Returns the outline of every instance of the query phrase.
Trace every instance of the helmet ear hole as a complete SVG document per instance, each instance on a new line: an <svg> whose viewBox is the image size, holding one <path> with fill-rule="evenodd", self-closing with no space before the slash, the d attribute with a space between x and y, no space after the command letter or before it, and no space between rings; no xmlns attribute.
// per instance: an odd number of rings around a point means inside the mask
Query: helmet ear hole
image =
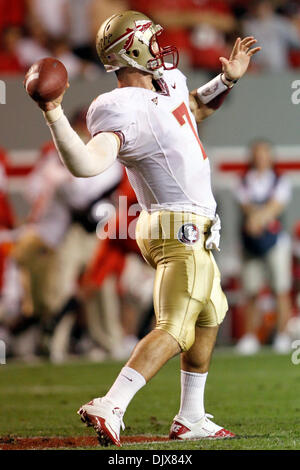
<svg viewBox="0 0 300 470"><path fill-rule="evenodd" d="M137 49L133 50L133 52L132 52L135 58L136 57L137 58L140 54L139 50L135 50Z"/></svg>

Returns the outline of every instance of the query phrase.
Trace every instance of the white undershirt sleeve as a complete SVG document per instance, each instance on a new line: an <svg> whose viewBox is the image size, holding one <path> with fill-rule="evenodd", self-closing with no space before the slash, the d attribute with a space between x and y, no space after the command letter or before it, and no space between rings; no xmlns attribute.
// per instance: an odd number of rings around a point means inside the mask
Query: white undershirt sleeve
<svg viewBox="0 0 300 470"><path fill-rule="evenodd" d="M61 107L59 106L53 110L44 113L45 118L50 129L57 150L62 161L73 175L79 177L88 177L98 175L110 167L115 161L118 155L120 145L120 141L117 135L112 132L106 132L100 133L94 137L85 145L81 139L71 126Z"/></svg>

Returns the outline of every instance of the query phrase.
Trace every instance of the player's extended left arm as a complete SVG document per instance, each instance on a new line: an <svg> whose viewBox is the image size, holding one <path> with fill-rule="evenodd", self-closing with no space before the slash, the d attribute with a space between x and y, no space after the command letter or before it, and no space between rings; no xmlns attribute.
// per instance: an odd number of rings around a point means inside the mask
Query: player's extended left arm
<svg viewBox="0 0 300 470"><path fill-rule="evenodd" d="M229 92L237 81L246 73L252 56L262 49L259 47L251 48L257 41L253 36L242 39L238 38L236 41L229 59L222 57L220 59L223 69L222 73L206 84L190 92L190 107L195 117L197 122L200 122L212 114L217 109L220 107Z"/></svg>

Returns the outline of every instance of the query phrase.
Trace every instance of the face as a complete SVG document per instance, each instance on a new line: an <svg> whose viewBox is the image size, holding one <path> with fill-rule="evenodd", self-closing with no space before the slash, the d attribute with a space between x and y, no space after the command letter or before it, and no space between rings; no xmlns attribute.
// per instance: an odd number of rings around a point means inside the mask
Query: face
<svg viewBox="0 0 300 470"><path fill-rule="evenodd" d="M259 171L264 171L271 168L273 164L272 148L270 144L267 142L257 142L252 146L251 150L251 154L253 165L253 167L257 169Z"/></svg>

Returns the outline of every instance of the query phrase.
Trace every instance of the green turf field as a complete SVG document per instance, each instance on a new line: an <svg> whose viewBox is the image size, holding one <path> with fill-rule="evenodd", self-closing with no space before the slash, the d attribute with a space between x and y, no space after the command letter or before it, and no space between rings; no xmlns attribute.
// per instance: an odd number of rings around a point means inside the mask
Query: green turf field
<svg viewBox="0 0 300 470"><path fill-rule="evenodd" d="M227 351L216 351L206 386L206 411L214 415L217 423L223 425L238 435L238 439L228 440L137 444L125 445L124 449L300 449L300 366L293 365L289 356L276 356L267 351L250 358L238 357ZM9 364L0 366L0 400L1 405L0 436L68 436L93 435L93 431L84 427L75 412L79 406L94 397L104 395L120 369L121 363L90 364L84 363L74 363L66 365L53 365L44 363L36 365ZM137 394L127 411L124 421L126 426L125 435L149 434L156 435L167 435L173 417L178 410L179 398L179 363L177 358L169 362L151 382Z"/></svg>

